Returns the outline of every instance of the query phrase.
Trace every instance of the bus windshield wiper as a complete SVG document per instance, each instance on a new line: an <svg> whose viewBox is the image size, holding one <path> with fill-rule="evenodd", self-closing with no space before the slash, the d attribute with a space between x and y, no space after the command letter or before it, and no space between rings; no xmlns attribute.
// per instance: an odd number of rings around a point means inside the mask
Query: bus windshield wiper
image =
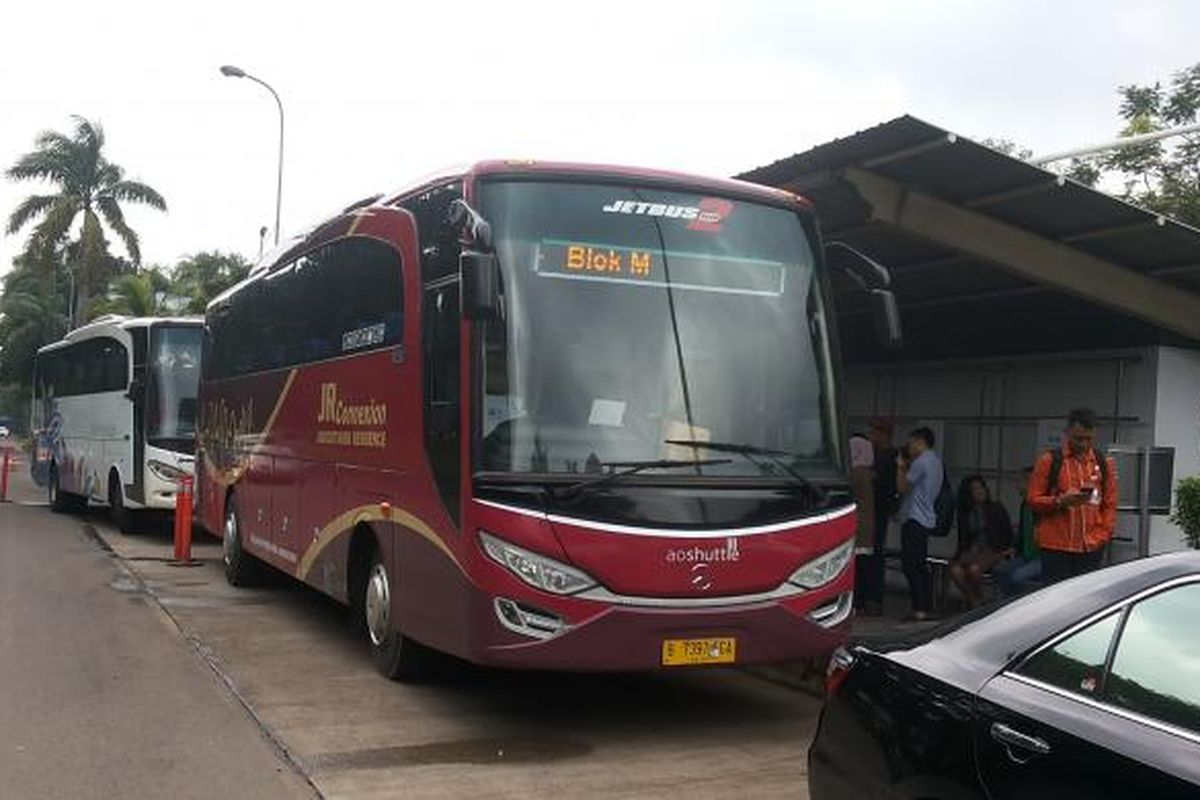
<svg viewBox="0 0 1200 800"><path fill-rule="evenodd" d="M812 492L820 501L824 503L825 491L797 471L785 459L798 457L794 453L747 444L681 439L668 439L663 443L667 444L705 449L716 452L723 452L739 454L744 456L762 470L763 466L754 456L761 456L785 471L795 480L797 484Z"/></svg>
<svg viewBox="0 0 1200 800"><path fill-rule="evenodd" d="M601 466L612 469L610 472L585 479L569 485L556 495L561 499L567 499L582 491L594 488L646 470L659 468L663 469L705 466L730 463L732 459L659 459L655 460L628 462L605 462Z"/></svg>

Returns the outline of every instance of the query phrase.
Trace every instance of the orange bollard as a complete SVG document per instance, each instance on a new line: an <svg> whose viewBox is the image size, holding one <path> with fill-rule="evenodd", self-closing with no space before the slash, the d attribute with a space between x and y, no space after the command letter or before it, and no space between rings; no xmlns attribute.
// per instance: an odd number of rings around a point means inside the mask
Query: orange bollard
<svg viewBox="0 0 1200 800"><path fill-rule="evenodd" d="M183 564L192 563L191 550L192 518L193 492L194 480L192 476L185 476L180 479L176 496L176 501L174 525L174 554L175 562Z"/></svg>
<svg viewBox="0 0 1200 800"><path fill-rule="evenodd" d="M6 443L3 448L3 462L2 473L0 473L0 503L5 503L9 502L8 496L12 449Z"/></svg>

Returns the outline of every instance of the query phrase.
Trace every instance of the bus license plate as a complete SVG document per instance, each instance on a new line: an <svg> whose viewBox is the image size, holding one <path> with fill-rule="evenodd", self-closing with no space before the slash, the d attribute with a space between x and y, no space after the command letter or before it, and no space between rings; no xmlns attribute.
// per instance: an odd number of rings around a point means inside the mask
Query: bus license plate
<svg viewBox="0 0 1200 800"><path fill-rule="evenodd" d="M680 666L710 664L727 664L734 663L736 659L736 639L732 637L720 637L716 638L692 639L667 639L662 642L662 666Z"/></svg>

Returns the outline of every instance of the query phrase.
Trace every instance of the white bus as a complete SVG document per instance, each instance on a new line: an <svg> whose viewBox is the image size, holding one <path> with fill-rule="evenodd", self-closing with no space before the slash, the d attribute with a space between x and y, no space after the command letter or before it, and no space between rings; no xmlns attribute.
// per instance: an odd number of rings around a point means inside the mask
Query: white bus
<svg viewBox="0 0 1200 800"><path fill-rule="evenodd" d="M173 509L178 478L193 471L197 395L204 325L200 318L130 318L108 315L70 332L60 341L39 349L35 364L31 427L36 445L31 467L36 481L47 488L51 507L57 511L81 510L90 502L110 505L115 522L124 530L130 529L134 510Z"/></svg>

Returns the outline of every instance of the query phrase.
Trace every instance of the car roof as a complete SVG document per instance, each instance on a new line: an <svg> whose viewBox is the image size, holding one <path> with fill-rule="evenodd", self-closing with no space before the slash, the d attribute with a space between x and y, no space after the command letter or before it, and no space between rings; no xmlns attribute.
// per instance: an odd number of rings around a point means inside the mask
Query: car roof
<svg viewBox="0 0 1200 800"><path fill-rule="evenodd" d="M1126 562L1062 582L997 606L984 608L953 621L916 634L862 641L861 645L865 650L877 652L888 659L936 676L952 684L974 692L1009 664L1072 625L1146 590L1175 579L1200 575L1200 551L1181 551Z"/></svg>

